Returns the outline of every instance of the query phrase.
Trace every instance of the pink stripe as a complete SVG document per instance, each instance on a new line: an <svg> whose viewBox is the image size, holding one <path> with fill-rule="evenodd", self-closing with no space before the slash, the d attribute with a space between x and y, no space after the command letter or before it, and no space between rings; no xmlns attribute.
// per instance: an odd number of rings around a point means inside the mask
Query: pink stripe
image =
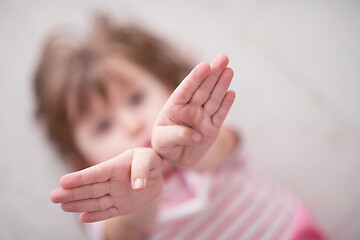
<svg viewBox="0 0 360 240"><path fill-rule="evenodd" d="M249 171L245 172L241 170L240 164L238 160L233 162L232 162L230 167L229 165L223 168L230 168L225 171L218 170L210 176L210 178L215 179L216 179L216 181L212 181L213 185L211 189L210 194L211 199L217 196L219 190L222 191L224 187L224 185L228 185L230 176L232 177L234 181L238 182L239 181L238 177L240 177L242 181L243 180L247 178L251 178L253 174Z"/></svg>
<svg viewBox="0 0 360 240"><path fill-rule="evenodd" d="M290 215L290 213L286 214L286 216L281 223L281 224L278 228L273 235L271 239L275 240L279 240L280 238L289 227L291 227L292 220L291 222L291 220L293 215L293 211Z"/></svg>
<svg viewBox="0 0 360 240"><path fill-rule="evenodd" d="M214 199L218 194L219 189L220 189L226 184L227 176L224 174L215 174L218 176L211 175L210 178L217 179L217 181L215 183L211 182L213 185L210 190L209 193L209 197L210 199Z"/></svg>
<svg viewBox="0 0 360 240"><path fill-rule="evenodd" d="M225 205L221 204L215 213L214 211L212 215L218 216L222 216L227 208L231 207L235 207L236 211L230 212L228 216L226 216L221 222L217 224L213 230L207 233L210 237L209 238L213 239L217 239L219 234L223 233L224 229L228 227L230 222L235 218L236 218L247 208L251 205L251 200L253 200L254 189L258 189L258 184L254 178L255 183L251 187L250 191L243 201L236 203L239 205L232 205L235 199L241 195L242 193L233 192L234 194L227 197L227 201L226 201ZM209 217L203 224L202 228L199 228L192 232L192 235L188 236L187 239L194 239L203 233L205 228L208 230L209 219L214 219ZM249 181L249 178L244 181Z"/></svg>
<svg viewBox="0 0 360 240"><path fill-rule="evenodd" d="M149 236L156 237L156 235L162 235L163 233L171 231L171 233L176 230L181 229L190 222L193 221L194 217L194 215L190 215L180 219L174 220L170 222L167 222L162 224L158 224L152 228L151 229L148 233L147 235Z"/></svg>
<svg viewBox="0 0 360 240"><path fill-rule="evenodd" d="M150 231L151 236L154 236L164 234L165 231L166 232L170 232L165 235L164 235L164 239L169 239L173 235L178 235L174 233L173 233L172 229L176 229L177 227L182 226L195 218L194 215L190 215L179 219L175 219L170 222L161 223L155 224L157 225L153 227L151 233ZM211 191L212 193L214 188L219 188L224 185L223 184L224 180L226 179L226 175L224 174L218 174L219 181L218 181L213 185L215 185Z"/></svg>
<svg viewBox="0 0 360 240"><path fill-rule="evenodd" d="M218 216L221 216L222 212L228 207L232 205L231 204L234 200L237 197L242 194L244 189L242 188L240 193L235 191L230 192L230 195L229 195L219 204L218 205L202 223L198 228L196 228L191 232L187 235L186 239L195 239L198 235L204 231L204 229L207 229L208 227L209 222L210 222ZM240 185L242 186L245 184L243 183ZM249 198L248 196L246 199Z"/></svg>
<svg viewBox="0 0 360 240"><path fill-rule="evenodd" d="M233 196L234 191L229 191L229 195L222 200L218 205L210 207L207 211L206 215L198 216L199 217L203 217L204 219L199 223L200 225L195 228L194 229L194 230L189 233L187 237L184 237L184 239L193 239L189 236L196 235L198 231L199 232L203 231L207 226L209 222L209 219L213 219L220 214L221 211L223 211L223 207L229 205L233 200L234 199L229 196ZM238 184L236 181L232 186L228 186L226 187L230 187L235 190L237 186L238 187L242 190L244 189L242 188L245 183L245 181L243 181ZM177 234L173 233L172 233L165 236L164 239L175 239ZM235 193L239 194L243 192L235 192ZM214 199L211 200L214 201ZM240 180L242 179L241 177Z"/></svg>
<svg viewBox="0 0 360 240"><path fill-rule="evenodd" d="M226 229L233 223L234 219L237 219L241 213L242 214L246 209L247 207L248 209L251 205L253 198L252 194L254 194L254 192L250 192L252 193L248 195L244 201L245 202L241 202L236 208L237 211L234 211L229 215L219 224L213 230L211 234L211 232L207 235L211 236L211 238L215 239L219 239L220 236L224 231Z"/></svg>
<svg viewBox="0 0 360 240"><path fill-rule="evenodd" d="M236 220L240 218L238 217L242 215L245 217L245 221L249 216L245 216L242 214L246 214L246 209L248 209L253 206L254 207L258 207L254 209L259 209L259 206L254 206L254 204L262 204L266 204L267 190L268 186L261 184L258 181L257 184L253 186L252 190L256 190L251 192L251 193L244 202L240 203L238 207L220 223L214 231L213 230L214 234L211 234L211 237L217 238L222 236L221 235L228 229L234 227L234 224L236 224ZM260 202L258 203L256 202L258 198L262 196L261 195L259 196L259 191L261 188L264 192L266 190L264 198L259 200ZM243 229L239 234L243 234ZM260 207L261 211L263 208ZM250 219L251 219L251 215L250 214Z"/></svg>
<svg viewBox="0 0 360 240"><path fill-rule="evenodd" d="M273 196L274 189L272 187L271 192L270 192L266 194L265 198L262 199L261 203L260 203L255 210L248 218L244 223L239 225L239 226L236 230L232 235L230 235L229 239L238 239L241 235L245 233L248 228L252 225L253 225L269 204L269 201L273 198L274 194Z"/></svg>
<svg viewBox="0 0 360 240"><path fill-rule="evenodd" d="M252 240L256 240L260 239L262 235L266 232L274 221L274 220L278 214L282 207L280 204L277 204L275 208L273 209L272 210L270 214L266 217L263 224L261 225L263 226L258 228L258 229L253 235L250 239Z"/></svg>

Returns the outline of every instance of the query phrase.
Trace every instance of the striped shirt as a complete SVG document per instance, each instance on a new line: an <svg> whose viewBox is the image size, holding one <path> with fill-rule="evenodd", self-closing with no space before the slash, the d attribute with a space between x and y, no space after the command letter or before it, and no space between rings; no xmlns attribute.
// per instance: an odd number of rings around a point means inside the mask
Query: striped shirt
<svg viewBox="0 0 360 240"><path fill-rule="evenodd" d="M199 173L191 171L177 169L165 178L162 198L157 220L146 235L146 239L163 240L177 239L181 240L194 239L202 240L213 239L236 239L253 240L262 239L266 240L295 239L325 239L316 228L306 209L299 200L275 187L267 181L258 173L249 169L240 157L229 162L213 173Z"/></svg>

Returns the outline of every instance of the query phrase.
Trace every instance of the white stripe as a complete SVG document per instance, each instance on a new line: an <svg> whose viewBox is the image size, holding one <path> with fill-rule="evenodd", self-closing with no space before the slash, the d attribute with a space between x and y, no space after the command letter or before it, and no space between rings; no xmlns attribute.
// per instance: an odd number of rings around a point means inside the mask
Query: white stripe
<svg viewBox="0 0 360 240"><path fill-rule="evenodd" d="M278 229L282 227L283 224L287 224L283 222L287 219L291 212L293 208L293 201L288 201L290 200L286 199L287 200L285 204L284 208L281 209L281 213L280 211L279 214L274 220L273 224L267 230L261 238L263 240L272 239L272 235L274 235Z"/></svg>
<svg viewBox="0 0 360 240"><path fill-rule="evenodd" d="M85 223L84 225L86 234L89 240L104 240L105 238L105 221L99 221L97 222L89 223Z"/></svg>
<svg viewBox="0 0 360 240"><path fill-rule="evenodd" d="M238 180L242 180L246 178L251 178L252 174L249 172L245 172L241 170L240 170L235 173L230 173L230 175L229 174L227 171L223 171L219 173L215 173L214 175L210 175L211 180L212 178L212 183L213 185L212 190L214 189L218 190L221 186L228 185L229 181L229 176L231 176L233 178L233 182L237 183L241 182Z"/></svg>
<svg viewBox="0 0 360 240"><path fill-rule="evenodd" d="M196 239L211 239L211 235L209 238L209 234L213 234L213 231L215 227L216 227L224 221L228 215L232 214L246 199L252 192L253 188L252 186L253 182L246 184L245 188L242 193L239 194L235 196L229 196L235 200L233 201L227 206L224 206L223 210L217 218L212 220L208 225L206 229L198 236L196 236Z"/></svg>
<svg viewBox="0 0 360 240"><path fill-rule="evenodd" d="M258 208L262 207L263 200L267 197L272 188L267 185L265 188L259 189L255 189L256 191L256 196L255 194L254 199L251 203L246 209L246 210L241 213L239 213L239 217L223 232L220 238L221 239L228 239L229 237L239 226L240 225L244 224L248 219ZM236 211L236 209L233 210Z"/></svg>
<svg viewBox="0 0 360 240"><path fill-rule="evenodd" d="M223 192L217 196L220 196L216 198L215 199L212 205L211 203L211 208L207 210L206 214L199 216L192 222L190 226L179 235L175 238L178 239L187 239L186 236L187 235L197 228L205 221L209 221L208 217L219 204L227 197L234 192L239 185L237 185L243 181L244 181L243 185L244 184L238 193L238 195L242 194L231 206L238 203L240 201L246 196L248 191L250 190L249 185L249 181L243 179L246 177L244 176L241 178L237 177L237 178L233 177L231 182L234 183L231 187L227 187L223 190L227 192ZM213 225L221 219L219 218L211 221L209 225ZM212 227L210 226L206 227L209 229ZM223 217L226 214L222 214ZM232 209L230 208L228 207L228 209Z"/></svg>
<svg viewBox="0 0 360 240"><path fill-rule="evenodd" d="M273 213L274 209L276 209L281 202L281 199L280 194L278 194L274 193L276 194L272 200L270 201L269 202L265 209L262 212L258 219L246 230L242 236L242 240L243 238L244 240L252 238L255 233L262 227L265 222L264 222L267 218L267 217Z"/></svg>
<svg viewBox="0 0 360 240"><path fill-rule="evenodd" d="M285 240L289 239L289 236L294 228L295 224L295 218L293 217L291 217L291 222L283 233L281 237L278 239ZM294 199L294 205L298 205L298 201L297 200L295 201ZM296 208L293 207L293 209L291 209L292 216L294 214L294 210L292 210Z"/></svg>
<svg viewBox="0 0 360 240"><path fill-rule="evenodd" d="M174 222L176 222L176 220L172 221L168 224L166 224L162 223L163 227L160 229L156 229L158 230L151 235L151 239L158 240L163 239L163 237L173 231L175 226ZM219 181L217 181L215 186L216 188L220 186L221 182L222 184L223 182L227 176L225 174L221 174L220 176L219 174ZM209 184L213 184L212 182ZM159 222L156 223L159 224Z"/></svg>
<svg viewBox="0 0 360 240"><path fill-rule="evenodd" d="M194 174L191 172L186 175L185 180L186 184L191 179L196 182L197 180L199 186L195 190L196 198L191 198L181 204L176 208L169 209L165 213L164 211L160 211L157 222L160 223L171 221L175 219L179 219L185 217L194 213L197 213L205 209L208 204L209 199L208 198L209 193L210 185L209 183L210 179L208 174L203 174L199 176ZM200 183L199 181L200 178Z"/></svg>
<svg viewBox="0 0 360 240"><path fill-rule="evenodd" d="M212 208L213 209L217 207L216 206L236 188L244 179L249 178L252 176L250 175L246 173L246 174L231 176L231 179L229 179L229 175L223 174L220 175L219 178L216 178L216 182L213 184L217 184L214 187L218 188L226 182L230 182L225 179L232 180L233 185L231 186L226 187L223 192L216 197L213 202L210 203L210 208L206 210L205 209L206 213L210 213ZM156 231L152 236L151 234L151 239L163 239L163 237L171 232L173 232L174 228L174 223L172 223L168 228L166 224L161 230ZM204 214L199 216L195 216L193 221L192 221L190 226L188 226L185 231L185 228L182 235L184 235L191 231L204 221L206 218L208 214ZM180 236L176 238L180 240Z"/></svg>

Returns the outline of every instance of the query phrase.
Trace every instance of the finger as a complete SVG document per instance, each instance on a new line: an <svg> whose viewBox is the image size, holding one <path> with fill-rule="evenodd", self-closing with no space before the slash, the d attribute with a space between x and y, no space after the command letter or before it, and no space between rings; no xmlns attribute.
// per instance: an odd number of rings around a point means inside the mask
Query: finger
<svg viewBox="0 0 360 240"><path fill-rule="evenodd" d="M135 190L141 190L145 188L149 179L159 177L162 173L162 162L160 157L153 149L149 148L143 148L139 149L136 149L134 152L131 167L131 178L132 188Z"/></svg>
<svg viewBox="0 0 360 240"><path fill-rule="evenodd" d="M190 101L191 98L193 94L200 85L202 81L206 78L210 71L210 65L207 63L199 63L190 73L179 85L174 91L170 98L173 103L176 104L185 104Z"/></svg>
<svg viewBox="0 0 360 240"><path fill-rule="evenodd" d="M64 211L69 212L86 212L104 210L109 208L114 205L113 204L111 197L108 195L106 195L99 198L74 201L71 202L61 203L61 207Z"/></svg>
<svg viewBox="0 0 360 240"><path fill-rule="evenodd" d="M130 150L121 154L114 158L93 166L80 171L75 172L67 174L60 178L60 183L61 187L66 188L73 188L94 183L100 182L104 182L110 179L112 173L113 165L112 163L115 161L123 160L122 159L130 157Z"/></svg>
<svg viewBox="0 0 360 240"><path fill-rule="evenodd" d="M106 182L87 185L75 188L69 189L57 189L51 192L50 196L51 200L55 203L61 203L79 200L83 199L96 198L103 196L109 193L110 189L110 185L108 181L106 181Z"/></svg>
<svg viewBox="0 0 360 240"><path fill-rule="evenodd" d="M177 157L177 155L181 152L182 146L189 146L194 145L201 141L201 136L198 132L191 128L181 125L170 125L166 126L155 126L152 136L152 147L163 157L168 160L171 160Z"/></svg>
<svg viewBox="0 0 360 240"><path fill-rule="evenodd" d="M207 78L203 81L199 87L195 92L192 97L190 101L190 103L196 106L202 106L208 99L213 89L229 62L229 58L226 55L222 54L216 57L211 65L211 71Z"/></svg>
<svg viewBox="0 0 360 240"><path fill-rule="evenodd" d="M233 78L234 74L233 70L232 69L227 67L222 74L214 89L206 103L204 105L204 111L211 115L212 115L217 111L220 106Z"/></svg>
<svg viewBox="0 0 360 240"><path fill-rule="evenodd" d="M164 151L172 149L175 145L184 145L189 146L197 144L201 139L201 135L195 130L189 127L182 125L169 125L165 126L155 126L152 136L152 147L157 151Z"/></svg>
<svg viewBox="0 0 360 240"><path fill-rule="evenodd" d="M89 223L103 220L111 218L120 215L120 213L117 208L113 207L111 207L107 209L102 211L86 212L82 213L79 217L80 221L84 223Z"/></svg>
<svg viewBox="0 0 360 240"><path fill-rule="evenodd" d="M66 188L72 188L76 187L90 184L98 182L104 182L108 180L108 172L111 170L106 168L106 164L99 164L94 166L93 166L80 171L67 174L62 177L61 176L60 183L61 187Z"/></svg>
<svg viewBox="0 0 360 240"><path fill-rule="evenodd" d="M214 126L219 127L221 126L227 115L235 99L235 92L232 90L228 90L230 91L227 91L223 100L219 108L216 113L212 116L212 121Z"/></svg>

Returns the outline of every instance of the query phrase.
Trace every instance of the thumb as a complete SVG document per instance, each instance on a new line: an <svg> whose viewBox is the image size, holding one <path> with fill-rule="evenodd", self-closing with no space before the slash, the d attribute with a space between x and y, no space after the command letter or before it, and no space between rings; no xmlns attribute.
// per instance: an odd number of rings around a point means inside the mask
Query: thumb
<svg viewBox="0 0 360 240"><path fill-rule="evenodd" d="M164 158L168 160L172 160L177 157L181 152L183 146L190 146L195 145L200 142L202 137L200 133L193 129L182 125L171 125L163 126L157 125L159 126L155 126L152 135L152 146L154 150L158 153Z"/></svg>
<svg viewBox="0 0 360 240"><path fill-rule="evenodd" d="M131 182L133 190L141 190L145 188L149 180L160 177L162 177L162 161L160 157L153 149L149 148L138 148L134 149L132 161L131 166Z"/></svg>

